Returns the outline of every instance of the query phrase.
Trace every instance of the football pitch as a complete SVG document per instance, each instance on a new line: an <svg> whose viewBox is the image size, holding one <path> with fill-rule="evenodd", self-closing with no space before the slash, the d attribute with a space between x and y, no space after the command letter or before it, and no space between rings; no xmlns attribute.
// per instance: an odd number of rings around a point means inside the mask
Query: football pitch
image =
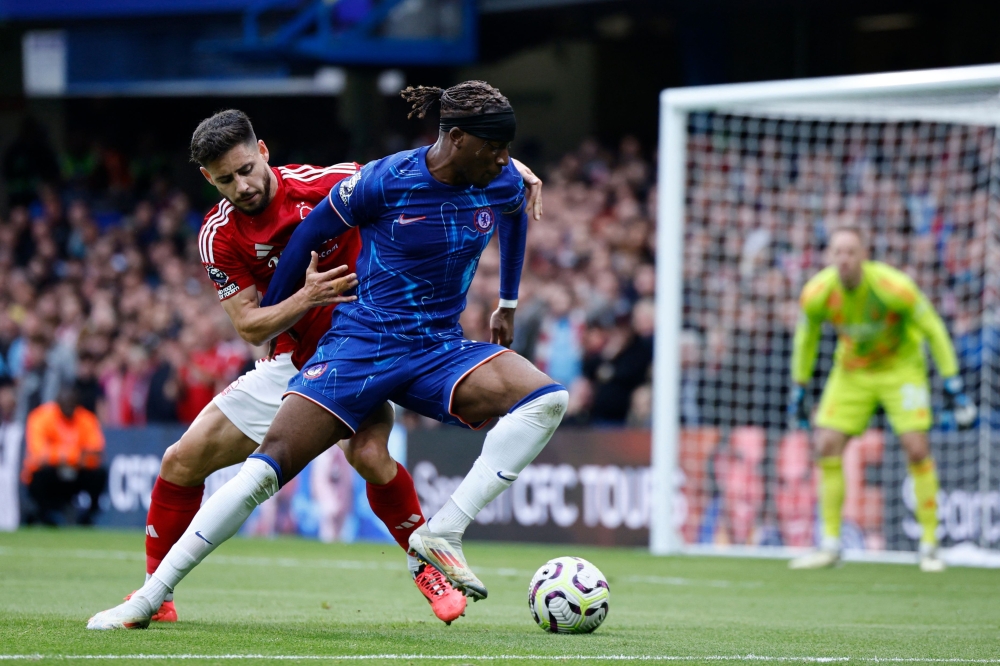
<svg viewBox="0 0 1000 666"><path fill-rule="evenodd" d="M0 660L136 663L252 663L479 664L600 663L638 660L717 664L721 662L1000 663L1000 571L955 568L938 575L921 574L916 566L852 564L834 570L789 572L784 561L718 558L654 557L640 550L531 545L468 543L466 554L490 590L489 599L469 606L466 616L448 627L436 620L408 577L401 552L393 545L332 545L294 539L261 540L233 539L211 556L179 587L176 598L181 622L140 631L91 632L84 629L88 615L116 604L143 580L143 534L127 532L30 530L0 535ZM608 620L591 636L548 635L533 623L527 607L527 584L535 569L551 557L570 554L589 559L606 573L612 593Z"/></svg>

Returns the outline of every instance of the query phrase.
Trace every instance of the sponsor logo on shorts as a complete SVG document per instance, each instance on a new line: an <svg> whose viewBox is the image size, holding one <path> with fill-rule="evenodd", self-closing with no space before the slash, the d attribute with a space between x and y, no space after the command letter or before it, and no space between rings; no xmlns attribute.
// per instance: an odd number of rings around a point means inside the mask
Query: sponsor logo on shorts
<svg viewBox="0 0 1000 666"><path fill-rule="evenodd" d="M476 229L481 233L487 233L492 229L495 219L494 213L490 207L481 207L476 210L474 214L474 221Z"/></svg>
<svg viewBox="0 0 1000 666"><path fill-rule="evenodd" d="M226 286L218 292L219 294L220 300L224 299L238 292L240 288L237 284L231 283Z"/></svg>
<svg viewBox="0 0 1000 666"><path fill-rule="evenodd" d="M305 379L312 380L321 377L325 372L327 368L327 363L321 363L310 367L303 372L303 376Z"/></svg>
<svg viewBox="0 0 1000 666"><path fill-rule="evenodd" d="M227 283L229 279L228 275L223 271L213 265L207 265L205 268L211 280L221 287Z"/></svg>
<svg viewBox="0 0 1000 666"><path fill-rule="evenodd" d="M926 386L917 385L910 383L905 383L900 389L903 410L910 411L918 410L924 412L929 406L930 399L929 392Z"/></svg>

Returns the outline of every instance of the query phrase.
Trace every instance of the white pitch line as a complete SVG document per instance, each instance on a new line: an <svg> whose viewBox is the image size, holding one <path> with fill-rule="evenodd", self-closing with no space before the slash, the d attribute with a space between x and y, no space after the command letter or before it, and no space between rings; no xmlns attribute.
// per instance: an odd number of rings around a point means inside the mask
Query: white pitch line
<svg viewBox="0 0 1000 666"><path fill-rule="evenodd" d="M325 655L222 654L216 655L178 654L91 655L0 654L0 660L241 660L262 660L285 661L303 660L314 661L363 661L386 660L400 661L427 660L511 661L516 660L539 661L643 661L688 662L703 661L831 663L857 662L868 663L1000 664L1000 659L929 658L911 657L855 657L843 656L829 657L803 656L731 655L684 656L666 655L499 655L443 655L409 654Z"/></svg>
<svg viewBox="0 0 1000 666"><path fill-rule="evenodd" d="M292 568L346 569L353 570L378 569L404 571L407 567L403 559L383 562L316 558L272 557L213 555L201 563L231 566L248 566ZM0 546L0 556L12 556L23 555L33 557L52 557L59 558L115 560L145 562L146 558L144 553L118 550L37 548L5 547ZM505 567L497 568L479 567L479 571L507 577L525 575L530 577L535 572Z"/></svg>

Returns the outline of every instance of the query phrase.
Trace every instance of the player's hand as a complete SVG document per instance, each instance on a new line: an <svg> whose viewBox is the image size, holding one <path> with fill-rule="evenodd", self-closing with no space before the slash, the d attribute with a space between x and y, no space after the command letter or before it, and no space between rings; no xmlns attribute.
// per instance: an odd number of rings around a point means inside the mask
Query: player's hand
<svg viewBox="0 0 1000 666"><path fill-rule="evenodd" d="M490 324L491 343L500 345L509 348L513 341L515 308L499 308L491 315Z"/></svg>
<svg viewBox="0 0 1000 666"><path fill-rule="evenodd" d="M972 427L975 423L978 411L976 406L964 392L964 386L962 378L957 375L944 380L945 414L941 415L943 422L953 421L959 430L966 430Z"/></svg>
<svg viewBox="0 0 1000 666"><path fill-rule="evenodd" d="M521 175L527 189L526 204L529 215L536 221L540 221L543 213L542 194L543 181L528 167L517 159L511 158L512 163Z"/></svg>
<svg viewBox="0 0 1000 666"><path fill-rule="evenodd" d="M788 413L789 429L794 430L807 430L809 427L809 414L805 402L805 388L799 384L795 384L792 388L791 395L787 411Z"/></svg>
<svg viewBox="0 0 1000 666"><path fill-rule="evenodd" d="M315 307L338 303L350 302L356 300L356 296L343 296L342 294L358 285L357 274L349 273L346 265L339 266L324 272L318 272L318 255L314 250L311 254L311 260L306 272L305 283L301 290L304 298L309 307Z"/></svg>

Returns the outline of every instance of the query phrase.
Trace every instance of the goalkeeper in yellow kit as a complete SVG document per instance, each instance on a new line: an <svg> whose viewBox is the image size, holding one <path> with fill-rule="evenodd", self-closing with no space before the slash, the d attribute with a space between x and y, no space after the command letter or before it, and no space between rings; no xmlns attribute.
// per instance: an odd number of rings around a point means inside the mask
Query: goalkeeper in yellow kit
<svg viewBox="0 0 1000 666"><path fill-rule="evenodd" d="M839 563L841 514L844 497L842 455L849 438L863 433L878 406L882 406L907 455L917 501L916 516L924 531L920 544L920 568L925 571L940 571L945 568L937 553L937 496L939 485L927 435L932 423L928 376L922 342L927 341L945 387L946 405L960 429L973 426L977 410L964 394L955 352L946 328L926 297L906 274L885 264L866 260L865 244L857 227L842 227L831 233L829 249L831 264L806 283L800 297L802 312L795 334L792 370L794 384L789 411L794 427L809 427L804 391L813 374L823 322L830 322L836 329L838 340L834 362L815 417L815 445L819 456L820 506L824 532L820 550L791 561L791 569L829 567Z"/></svg>

